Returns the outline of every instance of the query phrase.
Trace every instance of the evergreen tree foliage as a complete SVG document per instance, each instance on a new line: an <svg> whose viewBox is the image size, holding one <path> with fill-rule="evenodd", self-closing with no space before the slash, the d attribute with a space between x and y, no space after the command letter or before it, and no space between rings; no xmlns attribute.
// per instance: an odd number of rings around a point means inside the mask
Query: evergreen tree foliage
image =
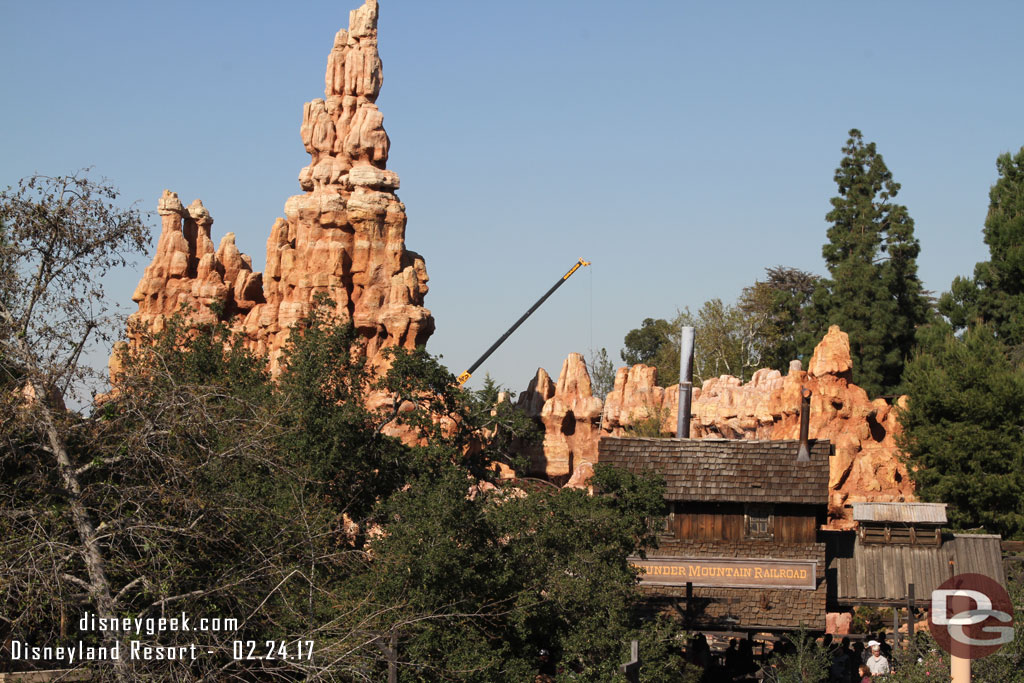
<svg viewBox="0 0 1024 683"><path fill-rule="evenodd" d="M1010 347L1020 347L1024 342L1024 146L1015 156L1005 152L996 161L999 178L990 191L990 204L983 231L985 243L989 246L990 259L976 265L973 278L957 277L952 284L951 291L940 298L939 309L959 331L977 320L993 323L997 338Z"/></svg>
<svg viewBox="0 0 1024 683"><path fill-rule="evenodd" d="M865 143L859 130L853 129L843 150L844 156L834 176L840 194L831 200L832 209L825 217L831 225L827 232L828 241L821 250L831 277L819 283L813 297L818 319L818 337L829 325L836 324L849 334L854 365L854 381L872 396L895 393L899 386L904 363L913 348L916 328L929 319L929 305L917 273L916 261L920 248L913 232L913 222L905 207L893 202L901 186L893 179L874 143Z"/></svg>
<svg viewBox="0 0 1024 683"><path fill-rule="evenodd" d="M925 500L949 503L950 524L959 529L981 529L1008 537L1024 539L1024 372L1011 362L992 325L973 325L958 339L947 325L933 325L922 331L920 349L906 367L906 382L911 401L900 417L905 430L899 445L910 457L920 496Z"/></svg>
<svg viewBox="0 0 1024 683"><path fill-rule="evenodd" d="M950 322L927 326L921 330L919 353L907 367L906 378L912 401L900 417L904 425L903 447L911 458L920 494L927 499L952 503L951 521L961 528L982 528L1009 537L1024 538L1024 416L1024 356L1024 147L1017 155L1003 154L996 160L1000 178L990 190L990 203L983 236L989 248L990 260L976 264L973 278L955 278L950 292L940 297L939 308Z"/></svg>

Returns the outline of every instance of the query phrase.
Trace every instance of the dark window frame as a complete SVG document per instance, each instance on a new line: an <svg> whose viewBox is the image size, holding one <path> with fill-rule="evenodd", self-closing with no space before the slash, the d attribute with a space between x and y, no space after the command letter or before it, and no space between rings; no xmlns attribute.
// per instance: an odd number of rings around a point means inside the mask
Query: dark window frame
<svg viewBox="0 0 1024 683"><path fill-rule="evenodd" d="M774 540L774 505L749 503L744 506L744 518L745 538L753 540Z"/></svg>

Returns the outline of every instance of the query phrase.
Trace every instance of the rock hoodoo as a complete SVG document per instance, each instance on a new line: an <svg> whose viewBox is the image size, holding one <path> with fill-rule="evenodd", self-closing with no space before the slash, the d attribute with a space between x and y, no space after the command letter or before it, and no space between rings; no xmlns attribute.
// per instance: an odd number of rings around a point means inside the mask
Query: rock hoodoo
<svg viewBox="0 0 1024 683"><path fill-rule="evenodd" d="M281 351L292 325L308 313L314 297L322 293L334 301L337 318L352 322L365 340L364 352L372 361L383 346L411 347L425 343L435 326L424 302L428 280L423 258L405 248L406 209L396 195L400 178L385 167L390 144L375 102L381 86L382 68L377 49L377 0L370 0L350 14L349 29L338 31L327 63L325 97L305 104L300 133L311 163L298 174L302 193L286 200L284 218L278 218L270 230L265 273L253 272L251 259L237 250L234 233L226 233L215 250L211 234L212 216L198 199L185 208L175 193L165 191L157 207L163 227L153 262L147 268L132 298L140 307L131 319L145 330L160 331L168 317L188 305L194 322L226 321L232 329L243 334L251 349L268 357L272 372L278 369Z"/></svg>
<svg viewBox="0 0 1024 683"><path fill-rule="evenodd" d="M905 465L900 459L894 437L901 431L894 408L883 399L870 400L865 391L851 382L852 365L848 335L833 325L816 348L806 372L796 360L785 375L770 369L757 370L747 384L731 375L708 379L693 394L691 430L692 438L771 439L796 439L799 435L801 387L811 390L810 438L828 439L835 445L835 454L830 460L830 514L834 528L846 525L843 507L847 502L913 500L913 488ZM573 353L565 362L556 384L541 369L519 400L528 413L540 420L546 430L542 447L530 454L534 471L553 477L572 476L573 483L584 483L586 472L597 460L597 442L601 436L618 436L640 428L670 436L675 434L679 385L663 388L656 385L656 368L640 365L617 370L614 387L603 402L592 396L589 376L582 358ZM895 403L904 405L905 396Z"/></svg>

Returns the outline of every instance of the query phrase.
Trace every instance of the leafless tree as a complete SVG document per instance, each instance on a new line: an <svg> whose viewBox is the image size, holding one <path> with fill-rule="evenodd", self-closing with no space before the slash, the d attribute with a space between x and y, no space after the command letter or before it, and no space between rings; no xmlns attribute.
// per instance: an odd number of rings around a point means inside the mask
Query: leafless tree
<svg viewBox="0 0 1024 683"><path fill-rule="evenodd" d="M69 559L44 568L59 579L68 576L71 555L84 571L60 585L86 593L100 615L114 617L116 600L102 547L102 529L82 502L81 464L73 461L67 444L73 433L75 418L65 408L65 398L91 373L81 360L86 345L116 335L117 321L106 305L101 284L102 276L113 267L125 265L130 254L144 247L147 232L138 210L116 206L117 192L106 182L94 182L81 173L63 177L32 176L0 195L0 365L5 393L0 416L6 446L5 459L14 459L14 466L23 470L29 451L48 461L50 476L47 484L61 495L65 508L42 517L37 510L5 507L4 516L8 521L47 529L55 516L64 515L74 524L73 538L50 539L50 558L62 553ZM24 558L29 564L42 558L36 555Z"/></svg>

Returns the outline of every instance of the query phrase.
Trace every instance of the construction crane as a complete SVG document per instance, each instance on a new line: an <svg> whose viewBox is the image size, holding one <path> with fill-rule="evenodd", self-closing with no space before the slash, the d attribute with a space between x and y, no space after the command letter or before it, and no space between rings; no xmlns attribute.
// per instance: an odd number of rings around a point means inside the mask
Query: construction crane
<svg viewBox="0 0 1024 683"><path fill-rule="evenodd" d="M509 328L473 365L459 375L456 380L461 387L472 375L501 344L545 301L571 276L581 267L589 266L590 262L580 258L578 262L564 275Z"/></svg>

